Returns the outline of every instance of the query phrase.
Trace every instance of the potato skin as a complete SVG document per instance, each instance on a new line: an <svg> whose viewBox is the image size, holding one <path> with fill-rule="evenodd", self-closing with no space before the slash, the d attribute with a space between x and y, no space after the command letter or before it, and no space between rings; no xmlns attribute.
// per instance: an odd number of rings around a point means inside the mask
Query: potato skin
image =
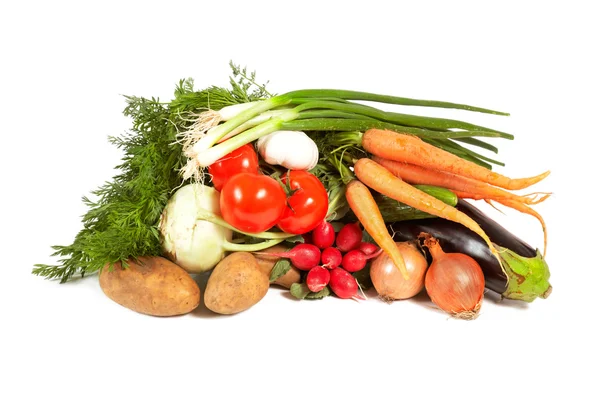
<svg viewBox="0 0 600 400"><path fill-rule="evenodd" d="M138 257L137 261L133 259L128 260L129 268L123 268L121 263L114 264L112 272L107 264L102 270L99 277L100 286L105 294L111 299L117 303L136 312L149 315L162 317L180 315L188 313L195 309L200 304L200 289L197 284L184 269L163 257Z"/></svg>
<svg viewBox="0 0 600 400"><path fill-rule="evenodd" d="M295 266L291 266L290 270L285 274L270 284L277 285L289 289L293 283L301 283L301 272ZM276 256L264 255L255 254L255 257L261 270L269 277L274 266L280 258ZM278 244L262 251L265 253L278 253L287 251L288 247Z"/></svg>
<svg viewBox="0 0 600 400"><path fill-rule="evenodd" d="M269 286L269 278L259 267L256 258L249 252L236 252L227 256L217 264L208 279L204 295L204 301L207 308L216 313L223 314L235 314L246 310L258 303L267 293Z"/></svg>

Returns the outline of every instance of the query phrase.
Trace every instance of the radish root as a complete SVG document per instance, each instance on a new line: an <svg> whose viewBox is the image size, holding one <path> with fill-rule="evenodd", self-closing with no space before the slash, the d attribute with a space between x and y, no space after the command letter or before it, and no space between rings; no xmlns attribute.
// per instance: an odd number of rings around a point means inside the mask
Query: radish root
<svg viewBox="0 0 600 400"><path fill-rule="evenodd" d="M359 281L355 279L357 283L359 291L361 292L362 296L362 300L366 300L368 298L363 290L361 286L358 282Z"/></svg>

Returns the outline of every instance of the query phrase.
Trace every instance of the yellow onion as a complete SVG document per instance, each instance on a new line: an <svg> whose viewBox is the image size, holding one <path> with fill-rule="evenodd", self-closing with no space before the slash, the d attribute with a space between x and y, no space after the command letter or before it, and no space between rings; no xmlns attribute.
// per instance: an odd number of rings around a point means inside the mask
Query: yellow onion
<svg viewBox="0 0 600 400"><path fill-rule="evenodd" d="M370 276L374 287L381 298L387 301L406 299L413 297L423 289L424 285L425 274L427 269L427 262L424 256L412 242L397 242L396 245L404 260L409 275L409 279L405 279L400 271L391 260L386 253L382 253L372 261L370 269Z"/></svg>
<svg viewBox="0 0 600 400"><path fill-rule="evenodd" d="M440 308L454 317L462 319L473 319L477 317L480 309L485 287L484 275L478 263L470 256L460 253L444 253L437 239L429 235L424 235L425 239L424 244L429 250L433 260L426 274L425 283L426 291L433 302Z"/></svg>

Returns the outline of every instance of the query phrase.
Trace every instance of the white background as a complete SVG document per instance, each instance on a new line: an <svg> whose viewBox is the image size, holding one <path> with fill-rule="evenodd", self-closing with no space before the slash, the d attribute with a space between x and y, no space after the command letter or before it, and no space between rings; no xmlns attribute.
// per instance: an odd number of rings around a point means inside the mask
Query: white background
<svg viewBox="0 0 600 400"><path fill-rule="evenodd" d="M0 8L0 62L2 223L0 363L2 367L0 398L122 399L233 398L478 398L596 398L598 346L597 291L600 266L597 259L598 191L598 38L600 34L592 1L538 2L314 2L305 0L293 2L115 2L3 2ZM123 93L169 99L179 78L194 77L198 87L227 84L229 59L250 68L277 93L300 88L342 88L467 103L512 112L509 118L453 111L428 114L464 119L515 133L515 141L495 140L506 167L496 169L510 176L528 176L550 169L553 173L537 187L555 194L537 209L547 220L549 232L548 257L554 290L550 298L525 305L488 297L477 321L452 321L423 299L387 305L373 298L361 303L330 298L320 302L293 302L283 291L272 289L264 300L248 311L231 317L216 317L201 309L185 317L158 319L133 313L104 297L94 277L63 285L30 275L33 263L50 263L51 244L69 244L78 230L85 208L79 199L113 176L121 154L107 142L107 136L126 132L131 122L122 116ZM542 246L541 228L533 218L506 210L506 216L490 209L489 214L537 248Z"/></svg>

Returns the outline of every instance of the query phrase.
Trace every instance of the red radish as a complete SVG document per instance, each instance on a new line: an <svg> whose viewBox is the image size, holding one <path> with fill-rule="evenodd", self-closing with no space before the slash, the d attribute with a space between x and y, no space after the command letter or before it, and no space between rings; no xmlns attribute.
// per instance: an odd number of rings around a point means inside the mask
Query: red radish
<svg viewBox="0 0 600 400"><path fill-rule="evenodd" d="M342 261L342 255L339 249L333 247L329 247L324 249L321 255L321 261L324 267L328 269L333 269L341 265Z"/></svg>
<svg viewBox="0 0 600 400"><path fill-rule="evenodd" d="M306 282L309 289L313 292L318 292L325 288L328 284L330 280L330 274L329 270L321 266L317 266L312 268L311 268L307 275Z"/></svg>
<svg viewBox="0 0 600 400"><path fill-rule="evenodd" d="M294 247L286 252L276 253L266 253L258 252L254 254L273 256L290 259L291 263L297 268L304 271L308 271L319 264L321 257L321 251L316 245L301 243L303 244L298 244Z"/></svg>
<svg viewBox="0 0 600 400"><path fill-rule="evenodd" d="M336 245L340 251L345 252L349 251L359 246L362 240L362 231L359 226L358 222L354 223L349 223L343 226L337 235L336 241Z"/></svg>
<svg viewBox="0 0 600 400"><path fill-rule="evenodd" d="M361 251L357 249L350 251L343 256L342 262L342 266L346 271L351 272L356 272L362 270L366 266L367 260L379 256L383 250L379 249L370 255L366 255Z"/></svg>
<svg viewBox="0 0 600 400"><path fill-rule="evenodd" d="M323 220L312 232L312 243L321 249L324 249L333 246L335 239L335 231L333 225L329 222Z"/></svg>
<svg viewBox="0 0 600 400"><path fill-rule="evenodd" d="M362 251L367 256L372 254L378 251L379 247L376 245L372 243L366 242L361 242L358 247L358 250Z"/></svg>
<svg viewBox="0 0 600 400"><path fill-rule="evenodd" d="M330 271L330 280L329 285L334 294L340 298L345 299L352 298L356 296L358 289L358 284L356 280L350 273L343 269L338 267Z"/></svg>

